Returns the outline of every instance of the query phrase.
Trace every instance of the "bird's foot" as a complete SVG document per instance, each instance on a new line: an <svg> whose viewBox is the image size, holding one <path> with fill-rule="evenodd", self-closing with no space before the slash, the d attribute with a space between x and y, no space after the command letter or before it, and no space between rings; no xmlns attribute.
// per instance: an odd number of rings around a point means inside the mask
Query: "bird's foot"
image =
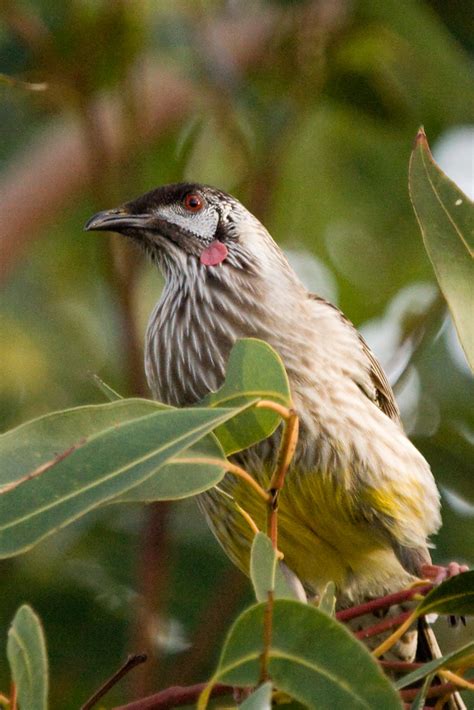
<svg viewBox="0 0 474 710"><path fill-rule="evenodd" d="M434 565L430 564L426 564L421 567L421 576L437 585L446 580L468 571L469 571L469 567L466 565L462 565L456 562L451 562L446 566Z"/></svg>

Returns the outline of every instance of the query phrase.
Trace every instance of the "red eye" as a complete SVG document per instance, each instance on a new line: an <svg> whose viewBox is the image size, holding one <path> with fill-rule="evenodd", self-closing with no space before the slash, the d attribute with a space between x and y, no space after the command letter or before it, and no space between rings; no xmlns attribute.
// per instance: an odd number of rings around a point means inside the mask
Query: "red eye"
<svg viewBox="0 0 474 710"><path fill-rule="evenodd" d="M192 212L196 212L202 209L204 203L200 195L196 193L190 193L185 196L184 201L184 206L188 211Z"/></svg>

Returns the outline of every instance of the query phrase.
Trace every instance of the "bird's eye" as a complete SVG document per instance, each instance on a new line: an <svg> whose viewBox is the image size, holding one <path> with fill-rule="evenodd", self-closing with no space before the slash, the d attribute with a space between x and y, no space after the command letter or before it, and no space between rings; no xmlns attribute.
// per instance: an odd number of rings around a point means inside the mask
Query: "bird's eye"
<svg viewBox="0 0 474 710"><path fill-rule="evenodd" d="M203 205L204 205L203 200L199 194L195 193L190 193L185 196L184 201L184 205L185 209L191 212L196 212L202 209Z"/></svg>

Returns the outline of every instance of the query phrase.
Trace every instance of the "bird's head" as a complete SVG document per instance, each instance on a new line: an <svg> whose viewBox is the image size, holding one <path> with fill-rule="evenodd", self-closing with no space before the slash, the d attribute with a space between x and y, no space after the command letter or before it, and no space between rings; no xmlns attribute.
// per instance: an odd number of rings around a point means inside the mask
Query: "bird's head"
<svg viewBox="0 0 474 710"><path fill-rule="evenodd" d="M258 272L265 269L265 264L277 257L280 262L279 250L263 226L238 200L216 188L199 184L182 183L163 186L117 208L103 211L93 216L85 226L85 230L102 230L119 232L142 244L151 257L160 264L174 268L185 268L191 260L205 268L226 267Z"/></svg>

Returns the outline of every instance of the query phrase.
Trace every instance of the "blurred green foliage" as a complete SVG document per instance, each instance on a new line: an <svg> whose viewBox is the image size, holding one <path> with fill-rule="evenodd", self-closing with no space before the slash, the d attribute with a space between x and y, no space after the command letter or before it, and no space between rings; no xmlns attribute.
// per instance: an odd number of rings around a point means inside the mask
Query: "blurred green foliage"
<svg viewBox="0 0 474 710"><path fill-rule="evenodd" d="M263 220L313 290L330 296L362 330L391 374L402 374L397 389L407 430L431 464L444 498L444 526L436 541L435 559L474 562L473 434L472 381L451 324L436 305L436 284L407 195L408 158L418 125L424 123L436 159L437 141L449 141L454 154L460 129L473 122L471 4L415 0L318 0L314 2L175 1L51 0L4 1L1 6L0 71L19 79L49 83L46 92L30 92L19 87L1 84L0 206L19 164L34 167L35 149L52 131L59 149L71 126L78 126L88 157L90 179L52 212L33 211L50 180L40 169L35 191L20 207L38 216L12 246L17 253L2 284L0 356L0 414L2 430L51 410L104 400L88 373L97 373L122 394L132 394L142 380L126 326L131 317L141 343L146 320L162 286L159 275L116 237L111 241L82 232L82 224L95 210L110 207L164 182L183 179L213 182L233 192ZM111 507L93 514L18 559L2 561L0 568L0 638L21 602L30 602L44 622L50 652L53 708L77 708L130 651L139 651L135 623L146 598L143 576L146 523L154 512L137 507ZM191 501L166 509L167 531L154 553L159 569L156 603L147 631L158 657L147 691L178 682L197 682L213 667L228 620L250 597L250 590L223 556ZM140 91L154 72L164 72L190 92L189 108L148 133L137 128L143 108ZM98 96L112 95L119 106L119 133L125 145L118 161L109 155L96 124ZM110 694L110 704L139 693L132 676ZM9 676L3 658L0 662L0 689L6 690ZM413 342L426 330L427 336L411 358ZM13 223L18 214L9 212L2 223ZM8 227L0 240L8 242Z"/></svg>

